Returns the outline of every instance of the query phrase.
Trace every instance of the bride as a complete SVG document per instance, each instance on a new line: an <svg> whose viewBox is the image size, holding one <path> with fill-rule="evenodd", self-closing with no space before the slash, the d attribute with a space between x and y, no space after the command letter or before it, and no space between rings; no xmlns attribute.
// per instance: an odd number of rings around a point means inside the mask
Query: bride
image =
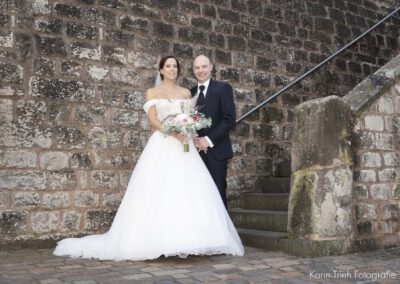
<svg viewBox="0 0 400 284"><path fill-rule="evenodd" d="M177 85L176 80L180 70L179 62L172 56L166 56L160 60L159 70L162 81L160 85L148 90L146 94L147 100L143 107L148 117L150 124L156 131L152 134L133 171L125 194L109 231L100 235L92 235L79 238L69 238L59 241L54 252L57 256L67 255L73 257L94 258L108 260L140 260L155 259L163 255L167 257L172 256L186 257L190 255L207 255L220 254L243 255L244 251L241 241L230 219L213 180L191 140L181 134L161 132L161 121L168 116L179 113L181 103L191 99L190 91ZM189 152L183 152L182 143L189 143Z"/></svg>

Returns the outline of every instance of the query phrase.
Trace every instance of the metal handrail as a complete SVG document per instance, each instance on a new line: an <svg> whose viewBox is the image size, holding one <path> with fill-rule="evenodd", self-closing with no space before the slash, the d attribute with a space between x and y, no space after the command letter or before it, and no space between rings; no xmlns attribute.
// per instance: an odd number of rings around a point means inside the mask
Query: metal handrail
<svg viewBox="0 0 400 284"><path fill-rule="evenodd" d="M248 111L236 120L236 124L240 122L246 118L257 110L265 105L270 101L284 92L316 70L336 56L348 48L369 33L389 18L395 14L400 10L400 6L386 16L366 31L357 37L349 43L331 55L299 77L292 81L287 85L283 88L273 94L255 107Z"/></svg>

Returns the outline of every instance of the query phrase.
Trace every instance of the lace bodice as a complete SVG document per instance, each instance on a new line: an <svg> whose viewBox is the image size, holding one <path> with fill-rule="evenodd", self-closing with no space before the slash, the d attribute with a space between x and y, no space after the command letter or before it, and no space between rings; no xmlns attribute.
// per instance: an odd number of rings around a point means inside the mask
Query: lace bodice
<svg viewBox="0 0 400 284"><path fill-rule="evenodd" d="M174 115L188 111L193 103L196 103L191 99L151 99L144 104L143 108L146 113L147 115L147 113L152 106L156 106L157 118L161 121L162 121L167 117L171 115Z"/></svg>

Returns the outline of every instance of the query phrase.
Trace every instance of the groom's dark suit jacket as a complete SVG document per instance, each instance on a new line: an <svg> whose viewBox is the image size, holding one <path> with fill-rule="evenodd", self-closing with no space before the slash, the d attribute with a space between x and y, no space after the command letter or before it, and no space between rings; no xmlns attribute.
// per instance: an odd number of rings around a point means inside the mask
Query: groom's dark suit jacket
<svg viewBox="0 0 400 284"><path fill-rule="evenodd" d="M236 116L232 88L228 83L216 81L211 79L207 91L205 98L205 106L199 108L199 112L204 113L207 117L211 117L212 121L212 124L210 128L204 128L198 132L199 136L208 136L214 145L214 147L208 150L207 154L212 154L216 160L230 159L233 155L231 141L229 136L229 132L235 124ZM191 89L192 96L197 95L197 86Z"/></svg>

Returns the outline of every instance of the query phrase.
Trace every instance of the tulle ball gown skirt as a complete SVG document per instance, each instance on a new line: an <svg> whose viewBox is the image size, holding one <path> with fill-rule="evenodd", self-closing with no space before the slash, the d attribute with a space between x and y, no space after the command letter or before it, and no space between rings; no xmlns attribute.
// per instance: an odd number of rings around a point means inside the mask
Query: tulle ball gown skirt
<svg viewBox="0 0 400 284"><path fill-rule="evenodd" d="M207 255L220 254L243 255L243 246L219 195L218 190L191 140L189 144L190 148L189 152L184 152L182 144L175 139L156 131L150 138L132 174L125 194L109 231L104 234L87 236L80 238L68 238L58 242L54 255L115 260L141 260L154 259L163 255L185 257L189 255Z"/></svg>

